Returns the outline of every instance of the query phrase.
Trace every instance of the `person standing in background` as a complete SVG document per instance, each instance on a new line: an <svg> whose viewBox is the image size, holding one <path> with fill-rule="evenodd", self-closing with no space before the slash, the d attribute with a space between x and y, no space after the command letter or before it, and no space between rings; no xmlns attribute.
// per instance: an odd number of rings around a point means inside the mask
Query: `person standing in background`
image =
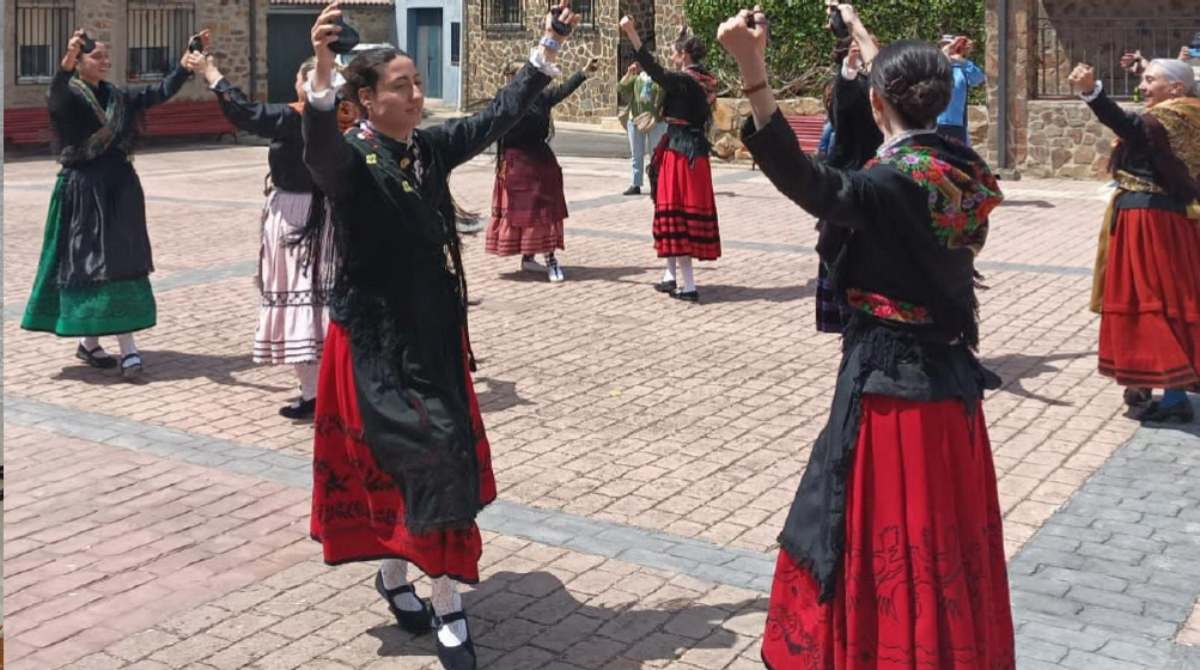
<svg viewBox="0 0 1200 670"><path fill-rule="evenodd" d="M624 114L632 158L632 177L630 186L622 195L640 195L644 172L645 158L647 153L652 154L666 131L666 125L661 116L663 97L663 91L636 62L631 64L618 84L619 90L629 101Z"/></svg>
<svg viewBox="0 0 1200 670"><path fill-rule="evenodd" d="M944 53L950 60L952 68L953 85L951 99L945 110L937 119L938 131L949 138L958 140L967 146L971 146L968 129L967 106L969 89L983 85L986 81L986 75L979 67L967 58L974 46L973 42L964 36L945 35L939 43Z"/></svg>

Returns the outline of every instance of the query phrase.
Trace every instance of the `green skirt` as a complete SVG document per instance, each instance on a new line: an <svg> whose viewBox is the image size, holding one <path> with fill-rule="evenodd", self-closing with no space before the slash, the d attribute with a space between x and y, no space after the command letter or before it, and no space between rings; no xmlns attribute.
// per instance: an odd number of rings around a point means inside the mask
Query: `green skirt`
<svg viewBox="0 0 1200 670"><path fill-rule="evenodd" d="M128 333L153 327L156 322L156 305L148 277L117 280L82 287L62 288L57 283L58 258L57 251L61 224L60 220L61 198L66 178L60 174L52 196L46 222L42 251L32 291L21 325L25 330L55 333L60 336L96 336Z"/></svg>

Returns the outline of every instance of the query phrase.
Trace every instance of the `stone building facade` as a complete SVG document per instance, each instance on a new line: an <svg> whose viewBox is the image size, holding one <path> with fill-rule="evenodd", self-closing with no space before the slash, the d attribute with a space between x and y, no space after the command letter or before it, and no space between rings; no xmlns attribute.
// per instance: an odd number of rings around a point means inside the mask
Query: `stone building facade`
<svg viewBox="0 0 1200 670"><path fill-rule="evenodd" d="M5 109L44 106L47 86L75 26L84 29L94 38L109 44L113 66L110 80L119 85L143 83L154 80L153 63L169 57L171 64L179 61L190 35L200 27L213 29L213 49L224 71L249 90L251 57L255 60L255 75L260 95L266 90L267 62L267 0L4 0L5 22L9 56L4 61ZM181 100L212 97L200 81L193 81L178 95ZM256 49L251 48L250 34L256 37Z"/></svg>
<svg viewBox="0 0 1200 670"><path fill-rule="evenodd" d="M324 0L117 0L4 0L7 53L4 64L4 108L8 109L44 106L47 87L75 27L84 29L94 38L109 44L113 66L109 81L119 85L138 85L156 80L155 63L177 63L191 34L204 27L213 30L213 52L224 74L257 99L266 99L271 65L270 42L298 43L305 56L312 54L308 44L308 28L324 4ZM394 8L390 0L349 0L347 18L360 28L364 41L394 41L395 29ZM268 18L279 13L306 14L291 33L271 35ZM212 95L198 77L187 84L175 100L212 100ZM287 63L288 77L294 76L295 64Z"/></svg>
<svg viewBox="0 0 1200 670"><path fill-rule="evenodd" d="M1140 50L1146 58L1174 57L1200 28L1200 3L1190 0L986 0L988 97L991 122L997 120L1000 107L1005 106L1008 117L1003 156L999 123L990 123L986 147L991 164L1015 169L1030 176L1095 177L1104 174L1115 136L1096 121L1087 106L1070 94L1066 76L1078 61L1095 66L1107 90L1131 111L1141 108L1131 97L1138 80L1122 72L1116 62L1125 50ZM1001 99L1000 63L1007 62L1007 92ZM1002 45L998 35L1001 20L1007 21L1007 42ZM1006 5L1007 13L1001 17L1001 4Z"/></svg>
<svg viewBox="0 0 1200 670"><path fill-rule="evenodd" d="M566 120L597 120L618 115L619 107L616 85L631 60L628 42L621 38L618 23L621 16L627 14L634 17L643 40L654 40L659 58L665 59L670 44L684 21L681 0L592 0L590 7L574 2L572 7L582 10L585 19L560 57L560 65L566 74L582 68L592 56L600 60L599 71L573 95L556 108L555 117ZM548 0L467 0L467 39L468 59L465 90L468 107L474 107L490 99L503 82L502 71L506 63L527 59L530 48L542 31L541 26L549 6Z"/></svg>

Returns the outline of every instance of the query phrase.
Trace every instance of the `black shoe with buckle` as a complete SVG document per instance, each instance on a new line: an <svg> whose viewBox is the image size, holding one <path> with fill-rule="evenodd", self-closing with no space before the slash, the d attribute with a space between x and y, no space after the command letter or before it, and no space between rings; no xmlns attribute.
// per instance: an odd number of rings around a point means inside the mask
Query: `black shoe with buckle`
<svg viewBox="0 0 1200 670"><path fill-rule="evenodd" d="M699 296L698 291L694 290L690 291L682 291L676 290L671 292L671 296L676 299L683 301L695 303L699 303Z"/></svg>
<svg viewBox="0 0 1200 670"><path fill-rule="evenodd" d="M446 670L475 670L477 666L476 661L476 654L469 628L465 611L459 611L448 614L444 617L439 616L435 613L433 619L433 625L436 630L447 624L462 620L467 627L467 638L460 646L450 647L444 645L435 633L436 646L439 659Z"/></svg>
<svg viewBox="0 0 1200 670"><path fill-rule="evenodd" d="M399 627L412 635L419 636L429 633L432 629L433 610L429 601L417 597L411 584L406 584L395 589L387 589L383 581L382 574L377 572L375 580L375 589L385 600L391 613L395 618ZM415 611L402 610L394 605L394 598L404 593L410 593L422 604L422 609Z"/></svg>
<svg viewBox="0 0 1200 670"><path fill-rule="evenodd" d="M1175 404L1169 407L1162 407L1158 400L1150 404L1138 418L1143 424L1150 423L1177 423L1186 424L1194 421L1194 413L1190 403L1186 401Z"/></svg>
<svg viewBox="0 0 1200 670"><path fill-rule="evenodd" d="M640 186L632 185L624 191L621 195L627 196L640 195L641 191Z"/></svg>
<svg viewBox="0 0 1200 670"><path fill-rule="evenodd" d="M284 417L293 420L312 419L315 413L316 399L314 398L309 400L300 400L279 409L279 414Z"/></svg>
<svg viewBox="0 0 1200 670"><path fill-rule="evenodd" d="M99 369L110 369L115 368L118 364L117 360L106 353L100 345L89 351L80 343L75 354L76 358L86 363L91 367Z"/></svg>
<svg viewBox="0 0 1200 670"><path fill-rule="evenodd" d="M132 353L121 357L120 362L120 374L123 379L129 380L133 380L141 376L143 372L143 364L139 353Z"/></svg>
<svg viewBox="0 0 1200 670"><path fill-rule="evenodd" d="M659 292L666 293L671 293L676 289L677 285L676 280L665 280L654 284L654 289Z"/></svg>

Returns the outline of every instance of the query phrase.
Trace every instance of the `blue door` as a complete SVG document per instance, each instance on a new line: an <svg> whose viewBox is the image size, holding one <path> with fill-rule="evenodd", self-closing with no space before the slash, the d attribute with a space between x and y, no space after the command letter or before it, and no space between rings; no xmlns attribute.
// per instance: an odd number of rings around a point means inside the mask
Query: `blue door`
<svg viewBox="0 0 1200 670"><path fill-rule="evenodd" d="M436 98L443 98L442 9L421 8L408 10L408 37L407 45L425 84L424 92L427 97Z"/></svg>

